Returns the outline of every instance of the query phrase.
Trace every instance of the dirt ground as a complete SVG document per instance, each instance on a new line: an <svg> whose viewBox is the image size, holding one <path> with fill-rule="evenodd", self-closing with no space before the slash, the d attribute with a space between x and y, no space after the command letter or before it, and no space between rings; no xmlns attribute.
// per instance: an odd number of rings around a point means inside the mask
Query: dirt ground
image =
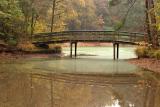
<svg viewBox="0 0 160 107"><path fill-rule="evenodd" d="M129 63L136 65L143 68L148 69L152 71L159 72L160 74L160 60L153 59L149 58L144 58L142 59L133 59L129 60Z"/></svg>

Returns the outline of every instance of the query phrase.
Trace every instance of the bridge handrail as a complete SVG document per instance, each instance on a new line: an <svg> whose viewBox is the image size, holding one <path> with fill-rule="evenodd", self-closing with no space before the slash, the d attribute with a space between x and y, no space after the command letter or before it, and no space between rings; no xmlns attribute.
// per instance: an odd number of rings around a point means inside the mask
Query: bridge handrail
<svg viewBox="0 0 160 107"><path fill-rule="evenodd" d="M118 31L105 31L97 30L99 31L93 30L95 31L89 30L81 31L75 30L77 31L67 31L57 32L41 33L34 34L32 38L33 42L38 42L36 41L50 43L56 42L77 41L103 41L114 42L133 43L137 43L141 41L145 41L145 35L147 35L147 33L137 32ZM159 38L159 43L160 41L160 36Z"/></svg>
<svg viewBox="0 0 160 107"><path fill-rule="evenodd" d="M37 38L42 37L56 36L60 35L63 36L61 35L66 35L70 36L67 34L72 34L72 35L76 33L97 33L95 32L99 33L97 32L106 33L111 33L126 36L124 35L129 36L129 35L132 36L130 35L142 36L146 35L146 33L134 32L129 32L123 31L119 32L111 31L64 31L60 32L56 32L44 33L38 33L33 35L33 37Z"/></svg>

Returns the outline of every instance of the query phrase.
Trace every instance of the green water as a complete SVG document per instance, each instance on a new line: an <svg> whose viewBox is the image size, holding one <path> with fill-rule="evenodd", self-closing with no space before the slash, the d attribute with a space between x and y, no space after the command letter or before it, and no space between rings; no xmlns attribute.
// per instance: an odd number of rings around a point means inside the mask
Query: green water
<svg viewBox="0 0 160 107"><path fill-rule="evenodd" d="M89 48L89 49L94 51L84 51L88 49L84 48L79 49L79 54L96 54L96 56L85 55L81 55L77 58L70 59L69 57L61 58L56 58L52 57L46 58L40 58L6 61L8 62L3 61L0 65L0 107L160 107L160 75L156 73L145 70L138 67L130 64L126 61L122 59L126 59L130 58L135 57L133 52L135 48L128 47L121 50L121 56L121 60L117 61L113 61L111 56L111 47L103 47L101 48L107 50L107 55L105 50L104 55L100 48ZM65 48L63 52L67 54L67 48ZM126 55L125 51L131 55L131 57Z"/></svg>

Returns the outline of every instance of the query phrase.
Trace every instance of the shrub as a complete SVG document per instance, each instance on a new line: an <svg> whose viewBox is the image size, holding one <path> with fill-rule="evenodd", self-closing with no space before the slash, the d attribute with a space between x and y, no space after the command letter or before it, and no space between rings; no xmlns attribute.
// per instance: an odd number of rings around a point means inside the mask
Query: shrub
<svg viewBox="0 0 160 107"><path fill-rule="evenodd" d="M46 54L57 53L61 53L62 51L62 47L59 45L51 45L53 44L46 45L47 47L46 48L44 47L43 48L38 46L38 47L33 44L29 42L25 42L27 43L19 44L18 43L18 47L17 45L18 49L32 53L39 53ZM41 44L44 46L45 46L45 45Z"/></svg>
<svg viewBox="0 0 160 107"><path fill-rule="evenodd" d="M155 58L155 54L154 56L155 53L155 50L153 49L149 49L147 56L150 58Z"/></svg>
<svg viewBox="0 0 160 107"><path fill-rule="evenodd" d="M141 46L150 47L152 45L150 44L149 44L143 41L144 42L136 42Z"/></svg>
<svg viewBox="0 0 160 107"><path fill-rule="evenodd" d="M49 48L48 44L42 43L40 44L36 44L35 46L40 49L49 49Z"/></svg>
<svg viewBox="0 0 160 107"><path fill-rule="evenodd" d="M160 60L160 49L158 50L153 49L149 47L144 46L140 46L135 50L137 51L135 51L137 56L140 58L155 58L159 60Z"/></svg>
<svg viewBox="0 0 160 107"><path fill-rule="evenodd" d="M9 41L8 39L6 43L11 46L16 46L17 45L17 41L13 39L9 39Z"/></svg>
<svg viewBox="0 0 160 107"><path fill-rule="evenodd" d="M19 43L17 47L22 50L25 51L32 51L36 49L36 48L32 43L28 42L20 44Z"/></svg>
<svg viewBox="0 0 160 107"><path fill-rule="evenodd" d="M138 57L141 58L146 58L150 56L148 56L149 54L149 50L150 52L149 48L148 48L144 46L141 46L137 48L135 52Z"/></svg>
<svg viewBox="0 0 160 107"><path fill-rule="evenodd" d="M158 59L159 61L160 59L160 50L156 50L154 53L154 58Z"/></svg>
<svg viewBox="0 0 160 107"><path fill-rule="evenodd" d="M57 53L61 53L62 52L62 48L61 45L59 45L49 44L49 48L50 50L54 50L56 54Z"/></svg>

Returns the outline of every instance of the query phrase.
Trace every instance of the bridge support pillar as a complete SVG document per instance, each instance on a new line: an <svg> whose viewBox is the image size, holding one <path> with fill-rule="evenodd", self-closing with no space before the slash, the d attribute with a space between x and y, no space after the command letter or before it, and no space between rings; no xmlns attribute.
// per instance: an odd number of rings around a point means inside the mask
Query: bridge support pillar
<svg viewBox="0 0 160 107"><path fill-rule="evenodd" d="M70 46L70 56L72 59L72 51L73 43L71 41Z"/></svg>
<svg viewBox="0 0 160 107"><path fill-rule="evenodd" d="M73 56L73 45L74 43L75 49L74 52L75 50L74 56L77 57L77 44L79 43L75 42L71 42L70 45L70 55L71 59Z"/></svg>
<svg viewBox="0 0 160 107"><path fill-rule="evenodd" d="M77 42L75 42L75 57L77 57Z"/></svg>
<svg viewBox="0 0 160 107"><path fill-rule="evenodd" d="M113 43L113 55L114 61L116 58L116 45L117 44Z"/></svg>
<svg viewBox="0 0 160 107"><path fill-rule="evenodd" d="M119 59L119 43L117 43L117 59Z"/></svg>
<svg viewBox="0 0 160 107"><path fill-rule="evenodd" d="M116 60L117 59L118 61L119 57L119 43L113 43L113 59Z"/></svg>

